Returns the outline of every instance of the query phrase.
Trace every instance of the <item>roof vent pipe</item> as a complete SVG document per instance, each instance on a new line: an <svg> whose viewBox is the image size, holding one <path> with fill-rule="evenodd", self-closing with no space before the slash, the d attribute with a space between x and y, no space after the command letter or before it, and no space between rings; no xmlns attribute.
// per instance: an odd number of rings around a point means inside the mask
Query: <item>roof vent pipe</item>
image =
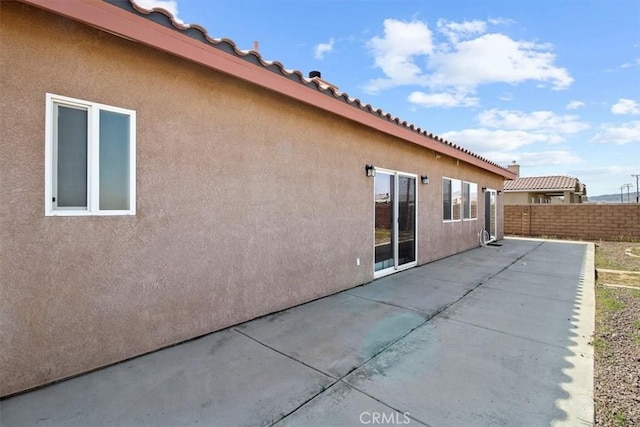
<svg viewBox="0 0 640 427"><path fill-rule="evenodd" d="M309 74L309 78L321 78L321 72L319 71L310 71Z"/></svg>

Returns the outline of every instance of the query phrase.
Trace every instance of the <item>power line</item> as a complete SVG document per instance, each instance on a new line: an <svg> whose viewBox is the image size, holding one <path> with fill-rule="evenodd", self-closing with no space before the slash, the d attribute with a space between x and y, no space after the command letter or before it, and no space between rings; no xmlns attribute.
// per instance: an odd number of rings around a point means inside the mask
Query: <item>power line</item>
<svg viewBox="0 0 640 427"><path fill-rule="evenodd" d="M629 188L633 187L633 184L627 183L622 186L621 187L621 200L623 204L624 202L622 199L622 189L625 188L627 189L627 203L630 203Z"/></svg>

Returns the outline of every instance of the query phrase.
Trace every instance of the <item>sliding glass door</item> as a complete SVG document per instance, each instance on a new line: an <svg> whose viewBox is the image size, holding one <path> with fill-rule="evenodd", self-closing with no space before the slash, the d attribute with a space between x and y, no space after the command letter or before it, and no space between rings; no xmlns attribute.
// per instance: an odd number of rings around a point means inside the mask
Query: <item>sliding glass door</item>
<svg viewBox="0 0 640 427"><path fill-rule="evenodd" d="M416 203L417 199L416 188L416 176L397 172L376 169L375 178L375 223L374 272L376 277L388 274L401 269L417 265Z"/></svg>
<svg viewBox="0 0 640 427"><path fill-rule="evenodd" d="M495 190L489 190L489 189L484 192L485 198L485 230L489 233L490 241L495 241L497 238L497 194Z"/></svg>
<svg viewBox="0 0 640 427"><path fill-rule="evenodd" d="M394 248L396 239L395 234L394 219L395 181L395 175L381 172L377 172L375 176L375 272L395 267L395 263Z"/></svg>

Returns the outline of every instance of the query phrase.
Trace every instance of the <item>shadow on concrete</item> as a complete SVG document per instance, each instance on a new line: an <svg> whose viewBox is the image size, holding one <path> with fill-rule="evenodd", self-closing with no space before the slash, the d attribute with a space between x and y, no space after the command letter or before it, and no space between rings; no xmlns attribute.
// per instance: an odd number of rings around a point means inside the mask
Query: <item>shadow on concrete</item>
<svg viewBox="0 0 640 427"><path fill-rule="evenodd" d="M443 426L452 425L508 425L589 424L593 419L592 387L593 351L587 343L593 330L593 261L588 245L509 239L500 247L479 248L237 326L176 346L0 402L1 425L78 425L302 425L360 425L383 419L392 424Z"/></svg>

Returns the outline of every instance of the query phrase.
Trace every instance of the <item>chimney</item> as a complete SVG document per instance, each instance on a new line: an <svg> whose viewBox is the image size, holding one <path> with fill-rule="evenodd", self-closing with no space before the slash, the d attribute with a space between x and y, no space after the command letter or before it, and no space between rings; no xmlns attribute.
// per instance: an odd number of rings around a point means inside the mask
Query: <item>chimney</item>
<svg viewBox="0 0 640 427"><path fill-rule="evenodd" d="M520 177L520 165L517 164L515 160L513 160L511 165L508 166L508 170L516 175L516 179Z"/></svg>
<svg viewBox="0 0 640 427"><path fill-rule="evenodd" d="M253 50L254 51L257 53L259 53L259 43L258 41L254 41Z"/></svg>
<svg viewBox="0 0 640 427"><path fill-rule="evenodd" d="M321 72L319 71L310 71L309 74L309 79L314 80L316 80L320 85L321 89L333 88L334 91L338 92L338 87L333 84L322 79Z"/></svg>

